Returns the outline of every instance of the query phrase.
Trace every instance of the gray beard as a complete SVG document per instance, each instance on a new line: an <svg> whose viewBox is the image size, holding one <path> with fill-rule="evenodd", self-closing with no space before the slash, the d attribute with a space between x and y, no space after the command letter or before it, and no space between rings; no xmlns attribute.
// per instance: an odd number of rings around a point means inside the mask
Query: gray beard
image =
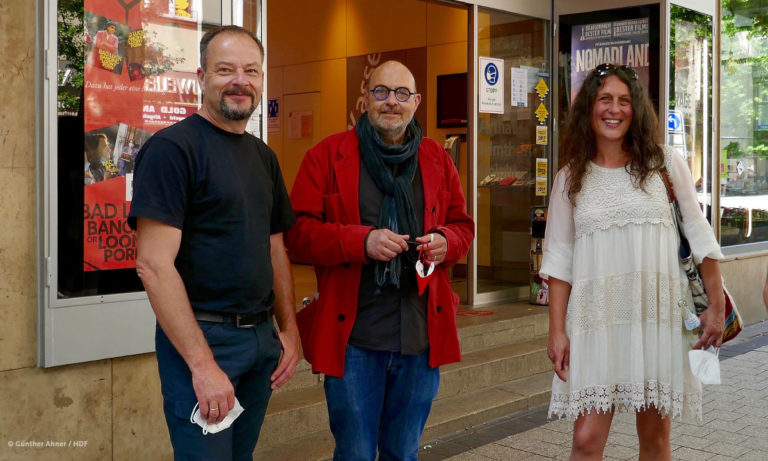
<svg viewBox="0 0 768 461"><path fill-rule="evenodd" d="M238 109L234 110L230 109L222 97L220 101L220 107L225 118L230 120L237 121L249 119L251 115L256 109L256 106L254 105L247 109L243 110Z"/></svg>

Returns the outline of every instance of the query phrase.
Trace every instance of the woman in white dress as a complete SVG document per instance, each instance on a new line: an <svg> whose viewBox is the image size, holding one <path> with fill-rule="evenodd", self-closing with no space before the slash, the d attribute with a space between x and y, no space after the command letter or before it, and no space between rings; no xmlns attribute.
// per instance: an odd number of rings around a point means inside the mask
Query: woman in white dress
<svg viewBox="0 0 768 461"><path fill-rule="evenodd" d="M646 92L632 67L602 64L588 75L570 110L561 150L565 166L556 175L550 200L541 276L550 280L550 317L548 355L555 366L549 415L575 420L571 460L601 459L615 411L635 412L641 460L670 460L670 418L682 416L701 420L701 383L690 373L687 352L690 348L718 347L722 343L724 303L719 261L723 257L712 231L700 210L691 176L683 157L656 144L661 140L658 120ZM684 273L680 267L677 252L679 244L665 188L658 170L667 167L683 214L684 226L708 293L721 293L710 297L710 305L700 318L702 326L700 339L682 326L686 309L695 311Z"/></svg>

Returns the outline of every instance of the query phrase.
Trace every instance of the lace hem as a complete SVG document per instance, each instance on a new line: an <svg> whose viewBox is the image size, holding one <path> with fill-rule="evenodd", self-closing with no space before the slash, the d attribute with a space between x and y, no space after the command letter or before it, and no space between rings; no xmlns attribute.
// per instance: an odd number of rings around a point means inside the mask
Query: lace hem
<svg viewBox="0 0 768 461"><path fill-rule="evenodd" d="M548 417L566 418L572 420L592 410L603 414L614 408L616 412L636 412L647 409L653 406L665 417L671 415L672 419L694 419L700 423L702 419L702 401L700 393L685 393L678 390L673 390L669 383L659 383L655 380L644 383L623 383L608 385L594 385L569 394L563 393L552 393Z"/></svg>

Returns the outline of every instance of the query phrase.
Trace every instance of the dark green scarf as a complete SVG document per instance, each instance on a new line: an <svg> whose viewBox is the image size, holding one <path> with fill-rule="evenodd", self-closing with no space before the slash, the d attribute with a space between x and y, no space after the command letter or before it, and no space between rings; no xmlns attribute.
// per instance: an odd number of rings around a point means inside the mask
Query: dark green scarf
<svg viewBox="0 0 768 461"><path fill-rule="evenodd" d="M423 234L415 210L412 184L418 164L418 149L422 139L422 129L415 117L407 126L403 145L388 145L384 143L369 121L367 113L363 113L357 121L356 132L359 142L359 148L362 160L370 175L383 195L379 219L378 228L386 228L398 234L407 234L413 239ZM415 258L410 258L407 251L387 262L375 261L375 278L378 286L393 285L399 288L402 262L405 257L406 263L415 263Z"/></svg>

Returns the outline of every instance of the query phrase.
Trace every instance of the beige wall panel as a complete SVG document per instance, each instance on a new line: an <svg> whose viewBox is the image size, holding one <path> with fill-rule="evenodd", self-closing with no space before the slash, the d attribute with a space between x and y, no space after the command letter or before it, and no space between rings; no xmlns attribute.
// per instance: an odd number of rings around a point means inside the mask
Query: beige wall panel
<svg viewBox="0 0 768 461"><path fill-rule="evenodd" d="M422 1L406 0L347 0L347 56L355 56L378 52L421 47L426 45L426 32L425 28L427 3Z"/></svg>
<svg viewBox="0 0 768 461"><path fill-rule="evenodd" d="M155 354L143 354L127 358L113 359L112 366L113 428L113 461L154 460L173 460L172 449L163 411L163 404Z"/></svg>
<svg viewBox="0 0 768 461"><path fill-rule="evenodd" d="M112 459L112 430L111 421L112 411L110 361L105 360L70 366L47 369L27 368L0 373L0 394L4 397L3 410L0 414L0 460L71 461ZM43 443L41 447L17 447L17 443L32 442ZM45 446L46 442L64 443L63 447ZM10 441L14 446L8 447Z"/></svg>
<svg viewBox="0 0 768 461"><path fill-rule="evenodd" d="M37 235L35 210L36 206L36 174L34 168L10 168L0 167L0 247L0 309L3 319L3 327L0 331L0 370L7 370L35 365L37 352L36 335L37 307L36 302L36 239ZM29 138L24 149L35 152L33 139Z"/></svg>
<svg viewBox="0 0 768 461"><path fill-rule="evenodd" d="M746 325L757 323L768 319L768 315L762 299L762 291L768 270L768 256L757 256L759 257L741 258L721 263L721 269L728 289L733 297Z"/></svg>
<svg viewBox="0 0 768 461"><path fill-rule="evenodd" d="M0 62L5 63L0 69L0 78L6 91L0 91L0 146L0 167L25 167L34 168L36 163L35 148L35 96L35 2L17 2L1 1L0 6L0 28L3 38L3 45L0 49Z"/></svg>
<svg viewBox="0 0 768 461"><path fill-rule="evenodd" d="M344 57L346 52L345 34L347 25L346 0L300 0L284 1L267 1L269 59L269 65L274 67Z"/></svg>
<svg viewBox="0 0 768 461"><path fill-rule="evenodd" d="M455 42L467 42L468 17L467 6L452 6L444 3L434 2L428 2L427 7L427 46Z"/></svg>

